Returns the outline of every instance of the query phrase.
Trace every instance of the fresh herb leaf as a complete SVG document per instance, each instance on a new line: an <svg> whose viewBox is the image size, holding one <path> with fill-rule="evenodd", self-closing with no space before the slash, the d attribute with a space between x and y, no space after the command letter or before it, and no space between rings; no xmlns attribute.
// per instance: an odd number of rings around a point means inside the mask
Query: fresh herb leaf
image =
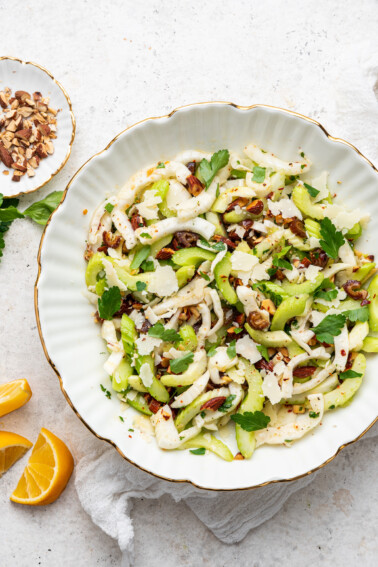
<svg viewBox="0 0 378 567"><path fill-rule="evenodd" d="M339 292L335 289L327 291L326 291L319 289L314 293L314 298L316 299L317 298L322 299L327 301L331 301L337 297L338 293Z"/></svg>
<svg viewBox="0 0 378 567"><path fill-rule="evenodd" d="M318 418L320 414L319 412L310 411L309 413L309 417L312 418Z"/></svg>
<svg viewBox="0 0 378 567"><path fill-rule="evenodd" d="M343 314L344 315L352 322L361 321L359 322L364 322L368 321L369 317L369 311L367 306L364 306L359 308L351 310L344 311Z"/></svg>
<svg viewBox="0 0 378 567"><path fill-rule="evenodd" d="M234 400L236 397L236 395L229 395L224 402L218 409L218 411L226 413L232 406L232 404Z"/></svg>
<svg viewBox="0 0 378 567"><path fill-rule="evenodd" d="M303 159L305 156L304 152L302 151L300 154L300 155Z"/></svg>
<svg viewBox="0 0 378 567"><path fill-rule="evenodd" d="M142 268L144 272L148 272L155 271L155 269L154 262L151 260L147 260L143 262L140 267Z"/></svg>
<svg viewBox="0 0 378 567"><path fill-rule="evenodd" d="M45 226L52 212L56 209L60 202L63 196L63 191L55 191L48 195L43 199L34 203L22 213L29 217L37 223Z"/></svg>
<svg viewBox="0 0 378 567"><path fill-rule="evenodd" d="M0 259L3 255L3 250L5 246L4 234L9 228L12 222L13 221L0 221ZM4 200L2 195L0 192L0 207L1 205L3 210L9 207L18 207L19 199L9 198Z"/></svg>
<svg viewBox="0 0 378 567"><path fill-rule="evenodd" d="M243 331L243 329L239 327L236 327L233 331L233 333L237 335Z"/></svg>
<svg viewBox="0 0 378 567"><path fill-rule="evenodd" d="M205 273L201 271L198 272L201 277L207 281L210 281L210 277Z"/></svg>
<svg viewBox="0 0 378 567"><path fill-rule="evenodd" d="M327 316L316 326L311 329L315 334L318 340L325 343L330 344L334 344L334 337L340 335L341 331L345 324L346 318L343 314L332 314Z"/></svg>
<svg viewBox="0 0 378 567"><path fill-rule="evenodd" d="M232 169L230 173L230 177L233 177L239 179L245 179L246 177L247 171L243 170Z"/></svg>
<svg viewBox="0 0 378 567"><path fill-rule="evenodd" d="M216 354L217 350L217 346L212 346L207 352L207 356L210 357L214 356Z"/></svg>
<svg viewBox="0 0 378 567"><path fill-rule="evenodd" d="M181 336L173 329L166 329L162 323L159 322L154 325L148 330L148 335L155 338L159 338L165 341L175 341L175 342L183 340Z"/></svg>
<svg viewBox="0 0 378 567"><path fill-rule="evenodd" d="M286 246L278 253L273 256L273 265L278 268L288 269L289 271L293 270L293 269L292 265L286 260L282 258L288 253L288 252L291 248L291 246Z"/></svg>
<svg viewBox="0 0 378 567"><path fill-rule="evenodd" d="M250 432L255 431L266 428L270 421L270 417L259 411L254 412L238 413L231 415L231 419L236 423L243 429Z"/></svg>
<svg viewBox="0 0 378 567"><path fill-rule="evenodd" d="M339 379L341 379L342 380L355 378L363 376L363 374L361 373L356 372L352 370L348 370L344 372L341 372L339 375Z"/></svg>
<svg viewBox="0 0 378 567"><path fill-rule="evenodd" d="M322 238L320 241L320 244L322 248L331 258L336 259L338 255L339 248L344 244L345 240L341 232L336 230L336 228L328 217L326 217L320 221L320 234Z"/></svg>
<svg viewBox="0 0 378 567"><path fill-rule="evenodd" d="M190 454L191 453L195 455L204 455L206 450L206 449L202 447L203 448L194 449L190 450Z"/></svg>
<svg viewBox="0 0 378 567"><path fill-rule="evenodd" d="M253 169L253 174L252 181L256 182L257 183L263 183L263 182L265 179L266 172L266 168L264 168L259 166L255 166Z"/></svg>
<svg viewBox="0 0 378 567"><path fill-rule="evenodd" d="M236 339L232 340L227 348L227 354L230 359L233 359L236 355Z"/></svg>
<svg viewBox="0 0 378 567"><path fill-rule="evenodd" d="M218 171L227 165L229 160L229 151L225 149L226 150L220 150L212 155L210 162L204 158L200 163L199 168L199 172L205 184L206 189L208 189Z"/></svg>
<svg viewBox="0 0 378 567"><path fill-rule="evenodd" d="M306 183L304 183L304 185L311 197L315 197L321 192L310 185Z"/></svg>
<svg viewBox="0 0 378 567"><path fill-rule="evenodd" d="M105 206L105 210L109 213L111 213L113 211L114 207L114 205L110 203L107 203Z"/></svg>
<svg viewBox="0 0 378 567"><path fill-rule="evenodd" d="M206 414L205 411L201 411L200 415L201 415L202 418L205 418Z"/></svg>
<svg viewBox="0 0 378 567"><path fill-rule="evenodd" d="M265 360L268 362L270 361L267 347L263 345L256 345L257 347L257 349Z"/></svg>
<svg viewBox="0 0 378 567"><path fill-rule="evenodd" d="M145 245L140 249L136 252L130 267L131 270L138 269L140 266L147 258L150 255L151 247L150 245Z"/></svg>
<svg viewBox="0 0 378 567"><path fill-rule="evenodd" d="M186 371L190 364L193 362L194 354L193 352L188 352L183 356L179 358L170 360L170 368L173 373L177 374Z"/></svg>
<svg viewBox="0 0 378 567"><path fill-rule="evenodd" d="M164 162L159 162L157 166L156 165L156 169L163 168L165 168L165 166Z"/></svg>
<svg viewBox="0 0 378 567"><path fill-rule="evenodd" d="M119 416L120 421L123 422L124 422L124 418L121 416Z"/></svg>
<svg viewBox="0 0 378 567"><path fill-rule="evenodd" d="M109 399L111 399L111 392L104 387L103 384L100 384L101 391L102 390L105 394L105 396Z"/></svg>
<svg viewBox="0 0 378 567"><path fill-rule="evenodd" d="M268 272L269 277L273 277L276 273L278 268L274 267L275 268L271 268L267 269L267 274Z"/></svg>
<svg viewBox="0 0 378 567"><path fill-rule="evenodd" d="M136 291L140 292L146 289L147 285L145 282L141 281L137 281L136 284Z"/></svg>
<svg viewBox="0 0 378 567"><path fill-rule="evenodd" d="M145 232L141 233L140 236L144 238L150 239L153 237L149 236L151 235Z"/></svg>
<svg viewBox="0 0 378 567"><path fill-rule="evenodd" d="M101 318L107 320L112 320L113 316L120 308L122 301L121 294L119 288L113 285L109 290L105 290L102 295L98 300L98 311Z"/></svg>
<svg viewBox="0 0 378 567"><path fill-rule="evenodd" d="M0 209L0 221L3 222L11 222L16 219L23 218L24 218L24 214L20 212L17 208L13 206L10 206L4 209Z"/></svg>
<svg viewBox="0 0 378 567"><path fill-rule="evenodd" d="M129 428L128 431L130 432L134 432L134 429L133 428Z"/></svg>
<svg viewBox="0 0 378 567"><path fill-rule="evenodd" d="M200 241L201 244L213 250L219 252L219 251L223 251L227 248L226 247L225 243L221 242L221 241L213 243L211 243L201 238Z"/></svg>

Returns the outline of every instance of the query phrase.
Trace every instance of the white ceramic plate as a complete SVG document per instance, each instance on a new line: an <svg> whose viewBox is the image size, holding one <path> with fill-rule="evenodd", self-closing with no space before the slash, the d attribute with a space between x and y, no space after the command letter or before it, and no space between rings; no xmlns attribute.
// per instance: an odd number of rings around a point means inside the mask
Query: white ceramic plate
<svg viewBox="0 0 378 567"><path fill-rule="evenodd" d="M62 169L69 157L75 134L75 120L69 96L59 82L54 78L50 72L35 63L25 62L15 58L3 57L0 60L0 92L7 86L11 89L13 95L16 90L25 90L31 94L37 91L41 92L43 96L50 98L50 106L55 109L61 109L57 116L57 137L54 141L54 154L41 161L34 177L23 176L19 182L12 181L12 174L3 175L2 171L7 169L0 160L0 192L6 197L14 197L22 194L34 192L43 186Z"/></svg>
<svg viewBox="0 0 378 567"><path fill-rule="evenodd" d="M378 175L372 165L352 146L328 136L324 129L312 120L284 110L264 106L238 107L229 103L206 103L181 108L168 116L146 120L124 131L104 150L87 162L71 180L63 202L53 216L42 240L39 257L40 273L36 285L36 311L40 334L46 355L60 378L62 390L76 413L97 436L112 443L125 458L146 471L168 480L189 481L202 488L224 490L250 488L267 483L297 478L317 469L333 458L343 446L357 439L374 423L378 416L377 357L370 359L362 387L350 406L326 414L322 426L290 448L265 446L257 450L251 460L225 462L210 453L201 458L186 451L162 452L153 441L149 443L135 430L130 439L128 428L133 427L134 409L124 412L125 424L119 420L120 406L115 394L110 401L100 389L100 383L111 389L103 368L105 346L100 337L100 328L93 323L92 314L94 309L83 295L85 288L83 255L89 220L95 208L108 192L116 192L132 173L150 163L170 159L180 151L190 148L207 151L214 151L224 147L240 151L246 143L254 142L288 160L296 158L301 148L313 161L315 172L330 171L330 186L341 195L350 209L357 205L370 212L373 219L360 247L371 253L377 252L375 243L378 239ZM231 436L226 441L236 454L236 447Z"/></svg>

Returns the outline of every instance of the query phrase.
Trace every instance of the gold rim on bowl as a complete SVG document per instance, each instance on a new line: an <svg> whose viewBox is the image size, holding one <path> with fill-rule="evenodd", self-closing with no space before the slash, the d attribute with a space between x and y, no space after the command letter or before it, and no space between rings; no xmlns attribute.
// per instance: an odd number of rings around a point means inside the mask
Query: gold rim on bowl
<svg viewBox="0 0 378 567"><path fill-rule="evenodd" d="M37 191L46 185L56 175L60 172L67 162L70 156L76 132L76 120L73 112L71 100L67 92L60 82L44 67L36 63L28 61L24 61L18 58L9 56L0 56L0 61L5 60L17 61L18 62L27 65L31 65L38 68L48 75L61 90L67 102L72 125L72 133L67 152L60 166L51 174L49 178L36 188L29 191L21 191L15 194L7 195L7 198L13 198L25 195L28 195Z"/></svg>
<svg viewBox="0 0 378 567"><path fill-rule="evenodd" d="M65 190L61 201L57 208L50 217L43 232L41 239L37 258L38 264L38 272L34 288L34 302L37 326L44 353L48 362L58 377L62 392L73 411L82 422L98 439L106 442L113 446L124 459L141 470L153 476L162 480L178 483L188 483L199 489L218 492L224 492L250 490L277 483L290 482L306 477L321 469L329 463L346 447L361 439L366 433L378 420L378 415L373 421L364 431L353 440L341 445L334 454L320 465L300 475L291 478L267 481L254 486L239 488L209 488L198 485L192 481L187 479L174 479L156 474L137 464L124 454L114 441L101 436L94 431L80 414L72 402L63 385L62 379L54 363L49 356L45 343L41 327L38 303L38 284L42 269L41 260L41 255L43 243L47 228L51 220L57 209L61 206L65 199L69 188L82 169L92 160L108 150L119 137L129 130L147 121L171 117L177 112L185 108L208 104L221 104L234 107L240 110L250 110L256 108L265 108L277 110L302 119L315 125L321 129L328 139L338 142L350 147L358 154L378 173L377 169L370 160L363 155L354 145L342 139L331 136L323 126L317 121L299 113L293 111L270 105L258 104L247 106L242 106L231 102L221 101L210 101L190 104L178 107L168 114L144 119L126 128L113 138L105 148L88 159L77 171L69 182Z"/></svg>

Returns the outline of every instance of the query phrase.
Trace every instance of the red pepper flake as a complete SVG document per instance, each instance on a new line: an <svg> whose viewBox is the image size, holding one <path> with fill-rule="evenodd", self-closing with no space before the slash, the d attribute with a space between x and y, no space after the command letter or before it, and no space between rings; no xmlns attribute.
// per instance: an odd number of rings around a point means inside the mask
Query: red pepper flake
<svg viewBox="0 0 378 567"><path fill-rule="evenodd" d="M371 302L369 300L365 299L361 301L361 306L365 306L370 304Z"/></svg>
<svg viewBox="0 0 378 567"><path fill-rule="evenodd" d="M346 351L343 349L340 351L342 356L346 356Z"/></svg>
<svg viewBox="0 0 378 567"><path fill-rule="evenodd" d="M86 215L88 212L87 208L86 210L85 208L82 212L83 215Z"/></svg>
<svg viewBox="0 0 378 567"><path fill-rule="evenodd" d="M130 438L132 438L132 436L130 435L127 436Z"/></svg>

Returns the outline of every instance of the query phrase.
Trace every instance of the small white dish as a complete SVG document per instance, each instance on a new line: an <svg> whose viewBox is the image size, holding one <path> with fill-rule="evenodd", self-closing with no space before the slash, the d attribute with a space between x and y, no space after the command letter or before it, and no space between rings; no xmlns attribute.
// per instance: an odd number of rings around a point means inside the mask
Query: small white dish
<svg viewBox="0 0 378 567"><path fill-rule="evenodd" d="M140 468L166 480L191 483L201 488L217 490L245 489L302 477L324 466L346 445L360 438L378 418L378 390L376 380L378 369L378 357L370 356L364 382L350 406L326 414L321 426L289 448L281 446L264 446L258 449L250 460L226 462L211 454L201 458L186 451L164 451L138 431L133 422L136 414L132 408L121 414L120 404L115 395L109 401L99 387L101 383L110 390L110 384L103 369L105 347L100 337L100 328L93 323L92 315L94 308L86 300L84 277L85 263L83 257L89 221L94 210L107 193L116 193L131 174L150 163L168 159L183 150L192 148L207 151L229 148L240 152L247 143L253 142L285 159L291 159L303 150L312 161L315 174L325 170L330 171L330 187L342 195L347 207L351 209L358 206L371 214L372 221L358 248L376 254L378 237L378 174L373 165L348 143L332 137L315 121L292 112L265 106L239 107L230 103L202 103L181 108L164 117L144 120L121 133L101 152L84 164L68 185L64 199L45 230L39 253L39 273L35 289L35 308L40 337L47 358L59 377L62 390L72 408L95 435L114 445L123 457ZM225 441L236 454L234 435L230 434Z"/></svg>
<svg viewBox="0 0 378 567"><path fill-rule="evenodd" d="M6 197L14 197L36 191L50 181L63 167L69 158L75 135L76 124L69 96L61 84L55 79L51 73L41 66L35 63L27 62L11 57L0 57L0 91L7 87L11 89L13 95L16 90L23 90L32 93L38 91L42 93L43 97L49 97L51 107L59 111L57 115L57 137L54 141L54 153L41 161L34 177L23 176L19 182L12 181L12 173L3 176L2 171L7 169L0 160L0 192Z"/></svg>

